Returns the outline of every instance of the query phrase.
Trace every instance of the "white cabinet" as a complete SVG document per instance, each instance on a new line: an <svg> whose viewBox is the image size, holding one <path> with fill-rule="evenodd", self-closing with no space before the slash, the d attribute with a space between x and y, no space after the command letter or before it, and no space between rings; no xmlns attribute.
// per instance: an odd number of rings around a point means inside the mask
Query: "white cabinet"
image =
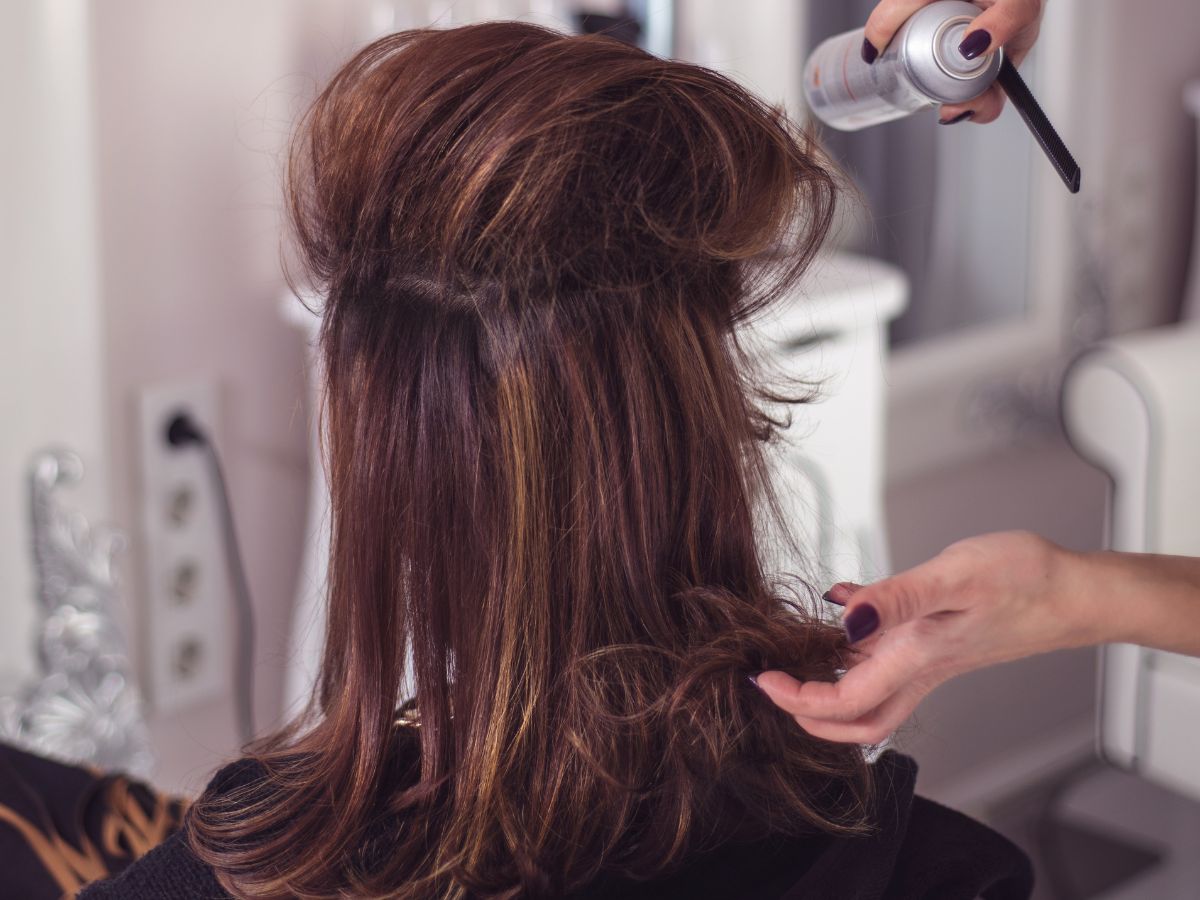
<svg viewBox="0 0 1200 900"><path fill-rule="evenodd" d="M904 310L908 291L906 277L894 266L865 257L838 253L817 262L793 296L779 303L749 329L788 374L814 384L815 400L793 408L792 423L773 461L779 491L799 540L802 559L775 559L776 566L796 571L823 589L832 581L872 579L888 572L889 564L883 524L884 424L886 394L887 324Z"/></svg>

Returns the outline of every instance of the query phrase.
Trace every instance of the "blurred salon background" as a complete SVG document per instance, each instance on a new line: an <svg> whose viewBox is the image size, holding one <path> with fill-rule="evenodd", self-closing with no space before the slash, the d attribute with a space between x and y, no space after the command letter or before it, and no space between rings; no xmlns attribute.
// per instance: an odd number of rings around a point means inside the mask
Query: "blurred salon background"
<svg viewBox="0 0 1200 900"><path fill-rule="evenodd" d="M206 0L5 0L0 3L0 411L0 733L50 753L132 768L167 790L194 791L241 745L248 713L259 732L283 722L305 697L319 652L326 510L313 413L320 376L308 363L316 321L285 285L281 179L290 128L319 85L354 49L390 30L506 17L610 35L726 72L804 121L803 58L824 37L862 25L871 0L591 0ZM821 133L851 182L834 246L763 333L789 369L823 381L821 401L802 410L776 463L806 554L799 564L813 582L868 579L921 562L961 536L1002 529L1031 529L1076 550L1106 547L1200 554L1200 525L1180 524L1199 499L1200 423L1200 230L1195 229L1200 71L1200 10L1193 0L1049 0L1042 36L1022 71L1083 169L1083 192L1069 196L1011 107L995 125L937 127L935 110L853 134ZM982 817L1028 847L1040 866L1039 898L1194 898L1200 869L1200 670L1164 655L1078 650L979 671L940 687L894 740L920 762L919 792ZM166 440L170 418L182 410L201 423L225 473L229 518L207 449ZM230 552L232 522L245 571Z"/></svg>

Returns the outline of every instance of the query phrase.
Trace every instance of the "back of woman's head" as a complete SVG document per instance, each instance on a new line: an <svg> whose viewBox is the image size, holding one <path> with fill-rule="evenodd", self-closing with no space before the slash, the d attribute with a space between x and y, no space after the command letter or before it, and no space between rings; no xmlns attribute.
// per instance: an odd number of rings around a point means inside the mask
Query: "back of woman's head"
<svg viewBox="0 0 1200 900"><path fill-rule="evenodd" d="M315 102L297 138L289 176L293 215L306 271L325 293L321 342L328 386L324 419L333 510L327 645L313 722L259 747L270 793L201 800L190 817L193 846L241 896L559 896L605 873L648 879L729 838L857 827L867 780L858 751L813 740L758 698L746 674L777 667L807 678L832 678L839 639L785 600L763 572L754 525L767 497L762 448L774 425L759 409L749 360L733 328L796 280L829 228L835 188L815 153L787 120L720 75L598 37L568 37L526 24L496 23L450 30L403 32L373 43L346 65ZM406 770L395 720L408 684L415 696L420 764Z"/></svg>

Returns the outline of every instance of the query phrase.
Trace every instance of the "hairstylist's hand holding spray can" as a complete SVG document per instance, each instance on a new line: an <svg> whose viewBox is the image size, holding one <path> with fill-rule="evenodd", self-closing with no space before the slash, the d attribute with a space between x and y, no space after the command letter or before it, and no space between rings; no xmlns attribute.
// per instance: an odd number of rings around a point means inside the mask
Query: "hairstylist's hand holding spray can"
<svg viewBox="0 0 1200 900"><path fill-rule="evenodd" d="M976 59L1002 46L1011 62L1018 67L1036 41L1046 0L978 0L975 4L984 10L968 28L958 48L965 59ZM862 49L863 59L870 64L885 49L900 26L917 11L934 0L882 0L874 9L865 26L865 37ZM998 84L993 84L985 93L963 104L944 104L939 111L939 121L943 124L952 124L969 119L978 123L991 122L999 116L1005 101L1004 92Z"/></svg>
<svg viewBox="0 0 1200 900"><path fill-rule="evenodd" d="M857 131L939 106L939 121L947 125L970 118L987 123L998 117L1007 96L1071 194L1080 192L1081 169L1015 67L1033 45L1040 25L1044 0L884 0L874 10L867 25L826 38L813 49L805 63L803 75L804 93L812 115L826 125L839 131Z"/></svg>
<svg viewBox="0 0 1200 900"><path fill-rule="evenodd" d="M1028 532L1005 532L974 537L954 544L926 563L866 586L842 583L832 587L825 599L847 607L842 619L852 648L846 674L837 682L800 682L780 671L759 673L756 684L810 734L833 741L877 744L897 729L926 695L943 682L968 671L1048 651L1116 642L1200 657L1200 558L1115 552L1075 553Z"/></svg>

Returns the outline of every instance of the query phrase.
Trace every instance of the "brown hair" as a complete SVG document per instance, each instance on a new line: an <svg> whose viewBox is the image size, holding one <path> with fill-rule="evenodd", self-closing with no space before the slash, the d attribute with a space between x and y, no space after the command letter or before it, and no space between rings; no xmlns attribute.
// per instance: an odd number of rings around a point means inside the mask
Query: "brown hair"
<svg viewBox="0 0 1200 900"><path fill-rule="evenodd" d="M191 844L236 896L558 897L607 873L644 880L670 871L691 855L733 838L860 829L870 782L858 749L812 739L758 695L746 675L775 667L808 679L832 679L842 641L765 574L755 527L758 511L769 505L763 446L779 425L758 402L791 399L763 387L733 328L794 283L826 236L836 188L818 153L785 117L719 74L598 37L567 36L525 24L509 22L391 34L360 51L320 94L297 136L290 168L291 211L307 271L325 293L321 341L328 386L324 414L333 521L327 642L313 716L252 750L266 772L258 789L201 798L188 818ZM405 683L414 688L418 728L396 726ZM419 740L408 769L399 746Z"/></svg>

